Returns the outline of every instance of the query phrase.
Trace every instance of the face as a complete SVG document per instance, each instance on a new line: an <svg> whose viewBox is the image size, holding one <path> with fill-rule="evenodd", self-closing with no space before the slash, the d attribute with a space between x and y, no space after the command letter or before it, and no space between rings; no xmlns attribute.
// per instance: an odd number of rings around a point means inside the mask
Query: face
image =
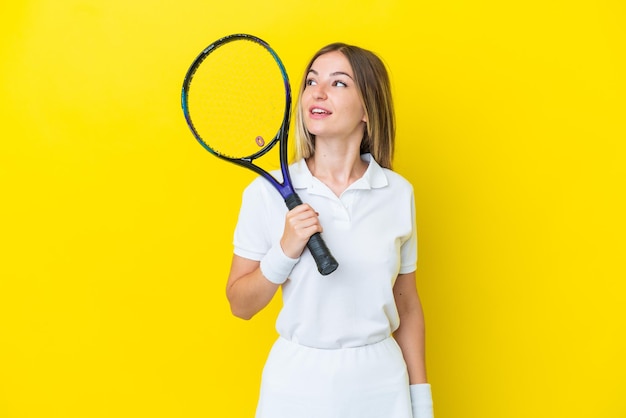
<svg viewBox="0 0 626 418"><path fill-rule="evenodd" d="M333 51L320 56L314 61L307 76L304 90L300 101L302 109L303 119L307 129L317 140L326 138L331 139L341 139L352 138L360 144L364 132L366 117L365 111L359 95L358 88L354 80L353 71L348 60L341 52Z"/></svg>

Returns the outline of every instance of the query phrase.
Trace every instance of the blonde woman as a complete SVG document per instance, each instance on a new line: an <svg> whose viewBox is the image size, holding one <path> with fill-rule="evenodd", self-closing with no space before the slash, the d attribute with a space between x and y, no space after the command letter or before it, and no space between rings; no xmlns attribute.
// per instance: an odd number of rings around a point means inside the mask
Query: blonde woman
<svg viewBox="0 0 626 418"><path fill-rule="evenodd" d="M279 336L270 353L264 369L256 418L429 418L433 417L431 391L426 377L424 343L424 320L415 280L417 248L413 188L405 179L391 170L395 136L394 112L388 73L377 55L359 47L338 43L325 46L313 56L306 69L299 92L296 113L296 160L290 167L292 182L304 204L288 212L281 196L263 179L254 180L245 191L234 239L235 250L227 286L227 294L233 314L248 320L265 307L282 286L283 305L276 324ZM309 237L319 231L339 264L338 270L327 276L320 276L306 245Z"/></svg>

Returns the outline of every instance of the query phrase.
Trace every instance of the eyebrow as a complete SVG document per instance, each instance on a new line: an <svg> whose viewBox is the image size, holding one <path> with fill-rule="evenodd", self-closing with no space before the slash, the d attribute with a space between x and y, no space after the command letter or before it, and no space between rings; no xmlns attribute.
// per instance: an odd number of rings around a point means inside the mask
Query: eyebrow
<svg viewBox="0 0 626 418"><path fill-rule="evenodd" d="M329 76L339 76L341 75L346 76L351 79L353 79L353 77L349 74L345 72L341 71L337 71L329 74L331 75ZM312 73L315 75L319 75L319 74L316 70L312 69L309 69L308 73Z"/></svg>

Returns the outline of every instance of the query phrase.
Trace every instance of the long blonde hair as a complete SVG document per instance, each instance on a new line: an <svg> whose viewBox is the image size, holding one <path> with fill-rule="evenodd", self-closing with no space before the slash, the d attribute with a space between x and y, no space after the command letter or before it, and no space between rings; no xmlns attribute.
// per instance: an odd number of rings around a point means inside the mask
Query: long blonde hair
<svg viewBox="0 0 626 418"><path fill-rule="evenodd" d="M304 123L303 112L300 104L309 71L313 63L318 57L327 53L337 51L342 53L347 59L353 70L355 83L366 113L366 127L361 144L361 153L371 153L374 158L382 167L391 168L393 158L395 139L395 117L389 75L383 62L375 53L359 47L341 43L333 43L322 48L313 56L307 66L302 79L298 95L296 110L295 129L296 160L313 156L315 149L315 136L309 133Z"/></svg>

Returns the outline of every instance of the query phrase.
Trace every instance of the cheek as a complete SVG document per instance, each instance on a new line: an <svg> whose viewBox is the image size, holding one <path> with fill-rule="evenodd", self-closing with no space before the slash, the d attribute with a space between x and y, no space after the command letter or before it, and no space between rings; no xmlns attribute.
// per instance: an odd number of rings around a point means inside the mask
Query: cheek
<svg viewBox="0 0 626 418"><path fill-rule="evenodd" d="M360 104L354 105L353 103L353 105L345 107L346 114L350 114L353 120L357 120L361 122L365 122L367 118L365 110Z"/></svg>
<svg viewBox="0 0 626 418"><path fill-rule="evenodd" d="M346 104L346 108L351 109L351 113L354 117L354 118L364 122L368 119L367 118L365 108L362 101L357 97L352 97L350 101Z"/></svg>

